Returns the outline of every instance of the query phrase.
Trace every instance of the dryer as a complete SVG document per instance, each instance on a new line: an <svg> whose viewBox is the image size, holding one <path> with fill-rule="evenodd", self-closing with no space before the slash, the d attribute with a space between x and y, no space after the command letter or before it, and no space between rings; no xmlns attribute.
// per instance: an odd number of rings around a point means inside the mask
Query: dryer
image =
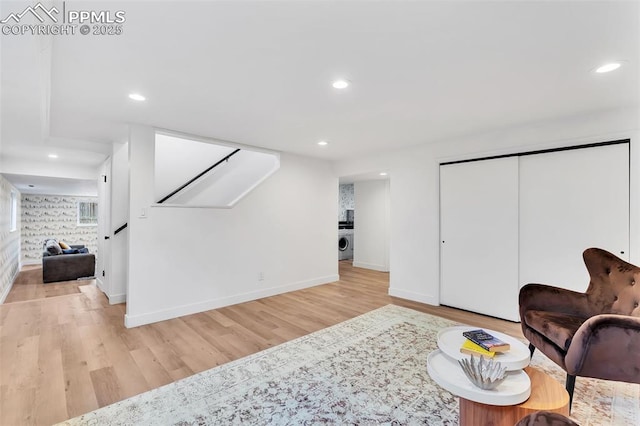
<svg viewBox="0 0 640 426"><path fill-rule="evenodd" d="M339 232L338 246L339 252L339 260L348 260L353 259L353 229L340 229Z"/></svg>

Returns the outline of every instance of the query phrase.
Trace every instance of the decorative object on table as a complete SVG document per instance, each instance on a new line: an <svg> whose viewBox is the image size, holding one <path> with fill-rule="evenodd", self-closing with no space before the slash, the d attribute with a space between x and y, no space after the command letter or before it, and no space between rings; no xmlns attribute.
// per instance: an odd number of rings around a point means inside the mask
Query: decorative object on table
<svg viewBox="0 0 640 426"><path fill-rule="evenodd" d="M476 361L476 357L472 355L471 358L459 360L458 361L464 373L475 386L485 390L492 389L496 387L506 379L506 367L502 366L501 363L491 359L486 359L481 355Z"/></svg>
<svg viewBox="0 0 640 426"><path fill-rule="evenodd" d="M492 352L471 341L472 340L465 339L460 349L460 352L465 354L472 355L480 355L492 358L496 355L497 352Z"/></svg>
<svg viewBox="0 0 640 426"><path fill-rule="evenodd" d="M640 321L640 267L631 264L602 249L590 248L583 252L583 259L590 276L590 281L586 292L582 293L543 284L526 284L519 292L519 309L523 334L530 343L531 356L537 348L566 372L566 388L572 400L576 377L578 376L640 384Z"/></svg>
<svg viewBox="0 0 640 426"><path fill-rule="evenodd" d="M491 352L505 352L510 349L510 345L498 338L488 333L482 329L476 329L463 332L463 336L485 349Z"/></svg>

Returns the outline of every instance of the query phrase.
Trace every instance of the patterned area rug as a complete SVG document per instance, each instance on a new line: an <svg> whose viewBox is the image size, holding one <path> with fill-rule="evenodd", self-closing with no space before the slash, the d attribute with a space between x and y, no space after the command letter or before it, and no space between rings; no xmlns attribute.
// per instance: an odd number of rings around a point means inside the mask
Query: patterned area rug
<svg viewBox="0 0 640 426"><path fill-rule="evenodd" d="M426 368L426 356L435 349L438 330L457 324L451 321L397 306L389 305L345 322L128 399L62 423L66 425L208 425L337 424L458 425L458 399L431 381ZM640 425L640 386L578 377L571 417L582 425ZM562 370L537 351L531 363L564 383Z"/></svg>

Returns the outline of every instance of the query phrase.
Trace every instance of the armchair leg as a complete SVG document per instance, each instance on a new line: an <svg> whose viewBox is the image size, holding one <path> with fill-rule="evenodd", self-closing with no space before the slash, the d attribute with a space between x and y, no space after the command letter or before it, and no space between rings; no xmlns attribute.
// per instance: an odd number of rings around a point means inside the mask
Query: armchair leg
<svg viewBox="0 0 640 426"><path fill-rule="evenodd" d="M530 343L529 346L530 353L530 357L531 359L535 350L536 349L534 345Z"/></svg>
<svg viewBox="0 0 640 426"><path fill-rule="evenodd" d="M575 375L571 375L567 374L566 381L566 386L565 386L570 398L569 403L569 412L571 411L573 395L575 385L576 377Z"/></svg>

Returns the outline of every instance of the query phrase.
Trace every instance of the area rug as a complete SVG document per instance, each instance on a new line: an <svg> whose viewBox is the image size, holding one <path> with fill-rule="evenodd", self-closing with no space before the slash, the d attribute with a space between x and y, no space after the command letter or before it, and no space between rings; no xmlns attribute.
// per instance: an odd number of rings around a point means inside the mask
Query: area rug
<svg viewBox="0 0 640 426"><path fill-rule="evenodd" d="M426 356L437 347L437 331L458 323L391 304L342 323L114 404L62 423L68 425L299 425L331 424L458 425L458 398L433 383L427 372ZM639 386L598 380L578 378L571 417L582 425L640 425ZM543 355L536 353L531 363L564 382L563 372Z"/></svg>

